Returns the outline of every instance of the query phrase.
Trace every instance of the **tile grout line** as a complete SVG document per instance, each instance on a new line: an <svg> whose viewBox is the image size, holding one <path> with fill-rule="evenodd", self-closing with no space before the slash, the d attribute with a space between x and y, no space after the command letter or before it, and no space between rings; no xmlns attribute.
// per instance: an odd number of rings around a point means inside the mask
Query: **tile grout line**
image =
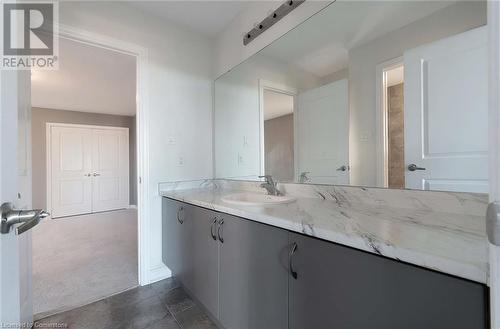
<svg viewBox="0 0 500 329"><path fill-rule="evenodd" d="M168 304L164 302L160 295L158 291L155 291L155 295L159 298L162 303L167 310L172 316L179 327L180 329L184 329L184 328L181 324L177 318L176 314L174 313L168 305ZM183 310L181 312L177 312L180 313L185 312L185 311L190 309L195 306L194 304ZM175 289L179 288L181 287L175 287L170 289L166 292L168 293Z"/></svg>

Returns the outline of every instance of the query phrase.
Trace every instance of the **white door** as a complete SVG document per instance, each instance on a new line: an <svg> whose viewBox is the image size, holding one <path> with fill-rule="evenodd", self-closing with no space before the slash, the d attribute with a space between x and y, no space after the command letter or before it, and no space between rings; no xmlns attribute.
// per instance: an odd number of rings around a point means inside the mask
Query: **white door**
<svg viewBox="0 0 500 329"><path fill-rule="evenodd" d="M406 187L417 189L478 192L488 193L488 57L487 30L482 27L407 51L404 55L405 81L404 89L405 137ZM422 169L411 171L407 167L413 164Z"/></svg>
<svg viewBox="0 0 500 329"><path fill-rule="evenodd" d="M348 80L344 79L299 94L297 136L298 159L297 168L297 175L299 180L302 173L306 173L311 183L335 184L349 184L348 141L348 129L349 125L348 110Z"/></svg>
<svg viewBox="0 0 500 329"><path fill-rule="evenodd" d="M29 181L31 164L30 163L31 145L29 137L31 105L30 94L30 76L29 71L0 71L0 203L10 202L19 208L31 207L31 186ZM13 230L7 234L0 234L0 323L5 325L12 324L28 323L32 321L31 251L31 231L18 235ZM24 127L24 130L17 127Z"/></svg>
<svg viewBox="0 0 500 329"><path fill-rule="evenodd" d="M50 177L51 203L51 210L53 218L88 213L92 212L92 180L91 176L92 168L92 131L87 128L64 127L60 126L51 126L50 131L51 140L50 149L51 154L50 161Z"/></svg>
<svg viewBox="0 0 500 329"><path fill-rule="evenodd" d="M95 212L124 208L128 207L129 203L129 138L127 129L92 129L92 171L93 186L92 201L92 210Z"/></svg>
<svg viewBox="0 0 500 329"><path fill-rule="evenodd" d="M127 128L87 126L66 124L49 124L51 128L50 133L50 179L51 210L54 218L111 210L127 208L129 204L129 137Z"/></svg>

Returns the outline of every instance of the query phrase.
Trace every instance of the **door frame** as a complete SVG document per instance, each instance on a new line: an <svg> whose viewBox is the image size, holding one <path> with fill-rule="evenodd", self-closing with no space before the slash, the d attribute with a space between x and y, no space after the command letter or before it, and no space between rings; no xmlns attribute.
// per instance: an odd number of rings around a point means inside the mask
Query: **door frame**
<svg viewBox="0 0 500 329"><path fill-rule="evenodd" d="M82 124L58 123L56 122L47 122L46 125L46 194L47 192L46 201L46 210L52 213L52 165L52 146L51 148L52 130L50 130L54 127L75 128L100 129L103 130L116 130L127 131L127 135L129 132L129 128L126 127L108 126L88 125ZM131 207L129 198L128 204L128 208L132 208ZM129 181L130 179L130 167L129 169ZM130 153L128 161L130 162ZM129 195L130 193L130 185L129 187Z"/></svg>
<svg viewBox="0 0 500 329"><path fill-rule="evenodd" d="M145 285L157 279L156 277L151 277L150 258L151 253L148 235L151 226L149 188L150 176L149 167L149 101L147 84L148 50L142 46L106 36L90 32L64 24L59 24L59 37L66 39L136 57L136 136L137 172L138 234L138 277L139 285Z"/></svg>
<svg viewBox="0 0 500 329"><path fill-rule="evenodd" d="M489 198L490 202L500 202L500 27L500 2L496 1L488 1L488 29L489 57L488 61L489 69L489 170ZM500 328L500 247L489 243L489 258L490 264L489 271L490 303L490 321L492 329L496 329Z"/></svg>
<svg viewBox="0 0 500 329"><path fill-rule="evenodd" d="M297 100L298 92L296 88L283 84L277 83L262 79L258 79L259 101L259 164L260 162L259 171L259 175L265 175L265 158L264 113L264 93L266 90L291 96L293 97L293 110L294 142L294 173L295 179L297 179L298 151L297 137L298 131L298 98Z"/></svg>
<svg viewBox="0 0 500 329"><path fill-rule="evenodd" d="M404 65L404 60L403 56L401 56L376 65L376 111L375 115L376 129L376 146L377 162L376 179L377 187L388 188L388 158L389 154L388 143L388 115L387 92L387 79L386 72L393 69Z"/></svg>

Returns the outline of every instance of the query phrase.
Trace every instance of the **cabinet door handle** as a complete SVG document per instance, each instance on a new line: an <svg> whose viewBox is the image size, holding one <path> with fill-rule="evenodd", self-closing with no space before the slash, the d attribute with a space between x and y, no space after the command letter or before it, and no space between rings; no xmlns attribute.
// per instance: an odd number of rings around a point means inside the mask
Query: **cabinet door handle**
<svg viewBox="0 0 500 329"><path fill-rule="evenodd" d="M219 221L219 226L217 231L217 235L220 242L223 243L224 243L223 234L223 229L224 219L221 218Z"/></svg>
<svg viewBox="0 0 500 329"><path fill-rule="evenodd" d="M212 225L211 223L210 231L212 239L216 241L217 239L214 229L215 229L215 225L216 225L218 220L217 217L214 217L213 220Z"/></svg>
<svg viewBox="0 0 500 329"><path fill-rule="evenodd" d="M298 247L297 243L295 241L290 248L289 257L289 269L291 276L295 279L297 279L298 275L296 271L294 271L293 266L292 259L294 254Z"/></svg>
<svg viewBox="0 0 500 329"><path fill-rule="evenodd" d="M183 218L182 220L180 214L180 213L184 211L184 207L182 206L180 207L179 208L177 212L177 219L180 224L183 224L184 222Z"/></svg>

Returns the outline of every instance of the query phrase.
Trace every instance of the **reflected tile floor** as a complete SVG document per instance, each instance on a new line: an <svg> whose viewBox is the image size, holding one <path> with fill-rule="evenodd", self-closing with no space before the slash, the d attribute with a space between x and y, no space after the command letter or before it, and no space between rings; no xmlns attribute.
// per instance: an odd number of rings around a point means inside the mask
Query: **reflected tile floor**
<svg viewBox="0 0 500 329"><path fill-rule="evenodd" d="M151 329L155 328L174 329L217 329L216 325L212 322L202 309L189 297L175 279L171 278L145 286L135 288L99 301L68 311L51 316L37 321L35 327L43 328L71 328L108 329L112 328Z"/></svg>

